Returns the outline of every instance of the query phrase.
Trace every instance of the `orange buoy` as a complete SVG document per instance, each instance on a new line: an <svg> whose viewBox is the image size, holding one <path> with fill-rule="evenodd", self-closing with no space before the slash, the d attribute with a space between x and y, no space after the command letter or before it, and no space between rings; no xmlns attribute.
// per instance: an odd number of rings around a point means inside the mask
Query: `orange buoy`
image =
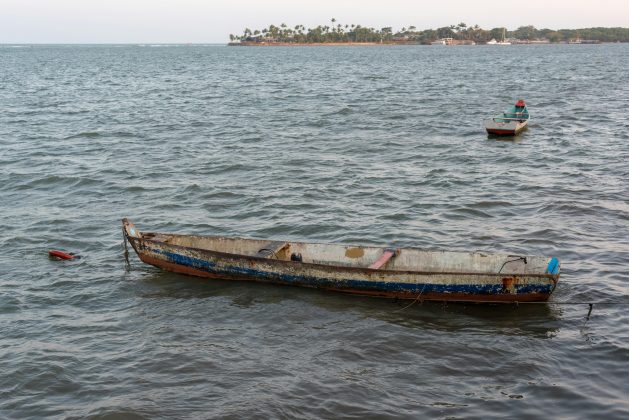
<svg viewBox="0 0 629 420"><path fill-rule="evenodd" d="M65 260L71 260L79 257L74 254L75 253L69 253L64 251L52 249L48 251L49 255L49 256Z"/></svg>

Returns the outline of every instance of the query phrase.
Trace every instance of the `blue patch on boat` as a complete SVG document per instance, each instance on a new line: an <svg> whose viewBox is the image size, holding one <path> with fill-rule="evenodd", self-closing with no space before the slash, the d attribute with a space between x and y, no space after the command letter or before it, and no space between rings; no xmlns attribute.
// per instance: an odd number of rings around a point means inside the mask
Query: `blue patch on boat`
<svg viewBox="0 0 629 420"><path fill-rule="evenodd" d="M560 267L560 264L558 259L554 257L552 257L549 262L546 272L548 274L556 275L559 271Z"/></svg>

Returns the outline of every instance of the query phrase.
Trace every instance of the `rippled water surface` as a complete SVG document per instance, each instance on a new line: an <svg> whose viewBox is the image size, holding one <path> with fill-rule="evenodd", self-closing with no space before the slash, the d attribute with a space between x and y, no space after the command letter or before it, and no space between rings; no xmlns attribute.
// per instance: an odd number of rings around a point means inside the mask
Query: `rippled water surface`
<svg viewBox="0 0 629 420"><path fill-rule="evenodd" d="M625 418L629 416L629 202L628 45L544 45L497 47L419 47L231 48L220 46L40 46L0 49L0 418L339 418L503 417ZM146 230L331 242L553 255L562 260L562 278L550 304L509 306L413 304L302 289L197 279L163 272L131 257L131 271L125 271L119 219L126 216ZM513 141L488 139L480 121L523 97L533 117L529 130ZM79 261L61 262L47 259L48 248L63 248L83 254ZM616 302L612 305L596 305L587 321L588 305L560 305L555 302Z"/></svg>

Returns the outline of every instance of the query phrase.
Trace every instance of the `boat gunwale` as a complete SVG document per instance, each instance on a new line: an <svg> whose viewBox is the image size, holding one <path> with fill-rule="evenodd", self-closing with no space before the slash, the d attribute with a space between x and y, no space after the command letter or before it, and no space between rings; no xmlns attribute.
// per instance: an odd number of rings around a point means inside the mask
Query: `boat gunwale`
<svg viewBox="0 0 629 420"><path fill-rule="evenodd" d="M132 241L143 241L151 243L160 244L179 249L190 250L217 256L217 257L258 261L268 263L272 265L304 265L323 268L328 270L332 269L350 272L366 272L370 274L395 275L419 275L423 276L440 275L485 276L502 277L530 277L552 279L556 286L561 273L554 274L544 273L514 273L470 272L422 271L379 269L371 269L367 267L360 267L329 265L325 264L275 259L231 253L200 248L182 246L168 243L162 240L132 237L125 230L125 235L132 245L136 253L140 253ZM174 235L154 232L146 232L145 234L153 234ZM315 243L307 242L308 244L329 245L324 243ZM402 248L422 251L420 248ZM464 251L441 251L444 252L458 252L465 253ZM234 237L233 239L248 239L244 238ZM196 235L178 235L181 236L198 236ZM353 245L342 245L345 246L355 246Z"/></svg>
<svg viewBox="0 0 629 420"><path fill-rule="evenodd" d="M488 118L484 121L492 121L498 123L504 122L502 121L496 121L497 119L504 120L505 123L507 123L515 121L519 123L527 123L530 119L530 117L522 118L524 117L515 118L517 117L506 117L498 115L495 116L490 118Z"/></svg>

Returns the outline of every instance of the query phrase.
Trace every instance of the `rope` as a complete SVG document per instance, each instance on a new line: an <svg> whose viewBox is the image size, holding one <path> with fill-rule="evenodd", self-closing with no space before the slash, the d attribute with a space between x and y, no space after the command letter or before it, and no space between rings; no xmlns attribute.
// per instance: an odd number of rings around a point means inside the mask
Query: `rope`
<svg viewBox="0 0 629 420"><path fill-rule="evenodd" d="M274 257L277 261L278 260L280 259L277 255L276 251L274 249L270 248L262 248L258 250L258 254L259 253L263 251L268 251L272 254L270 256Z"/></svg>
<svg viewBox="0 0 629 420"><path fill-rule="evenodd" d="M560 301L556 302L550 301L543 301L523 302L517 301L507 302L485 301L455 301L453 303L487 304L487 303L503 305L513 305L518 306L524 304L560 305L588 305L589 309L585 321L589 320L593 310L594 305L618 305L622 306L625 305L629 306L629 302L590 302L568 301ZM400 309L395 310L392 312L400 312L410 307L418 301L424 289L422 287L422 290L416 298L411 303ZM439 302L437 299L435 302ZM447 301L441 301L445 303Z"/></svg>
<svg viewBox="0 0 629 420"><path fill-rule="evenodd" d="M124 253L125 263L125 270L130 273L131 269L129 258L129 254L127 244L127 239L124 226L123 226L122 230L123 238Z"/></svg>
<svg viewBox="0 0 629 420"><path fill-rule="evenodd" d="M501 271L507 263L523 260L526 265L527 263L527 258L525 257L517 257L517 258L510 260L505 261L502 265L500 269L499 268L498 273L499 275Z"/></svg>
<svg viewBox="0 0 629 420"><path fill-rule="evenodd" d="M417 302L420 298L423 292L426 285L427 284L424 284L421 291L420 292L416 298L411 303L400 309L393 311L394 312L399 312L404 310L410 307ZM423 304L423 299L422 302Z"/></svg>
<svg viewBox="0 0 629 420"><path fill-rule="evenodd" d="M475 301L468 301L467 303L485 303L504 304L514 304L518 305L527 304L533 304L556 305L629 305L629 301L625 302L592 302L570 301L514 301L508 302L486 301ZM461 303L466 303L465 301L457 301Z"/></svg>

